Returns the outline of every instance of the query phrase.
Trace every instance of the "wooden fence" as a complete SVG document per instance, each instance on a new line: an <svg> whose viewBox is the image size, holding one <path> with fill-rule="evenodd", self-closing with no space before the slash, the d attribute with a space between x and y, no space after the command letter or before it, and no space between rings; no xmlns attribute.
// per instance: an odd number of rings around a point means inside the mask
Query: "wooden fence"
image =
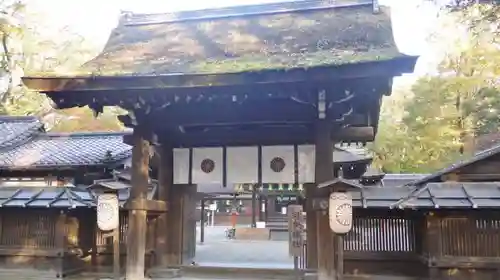
<svg viewBox="0 0 500 280"><path fill-rule="evenodd" d="M400 277L415 277L421 279L500 279L500 212L491 211L461 212L442 211L437 213L418 211L385 211L385 215L374 211L357 211L353 222L353 230L344 237L344 270L346 274L355 275L380 275ZM306 270L306 258L302 257L299 262L300 268ZM307 255L307 246L304 246L304 256Z"/></svg>
<svg viewBox="0 0 500 280"><path fill-rule="evenodd" d="M430 211L356 209L352 231L344 237L344 272L353 275L378 275L408 277L417 277L425 279L500 279L500 211L490 210L428 212ZM39 258L18 265L43 267L61 273L80 268L84 265L88 268L109 265L111 261L111 244L105 235L95 227L95 211L88 210L65 214L49 209L29 209L12 211L4 208L0 212L0 256L3 260L0 264L7 268L17 256ZM149 265L154 264L155 237L154 222L148 222L147 240ZM125 254L128 221L126 215L122 213L120 224L122 254ZM306 259L301 257L299 264L302 269L306 269ZM82 261L92 252L92 262ZM63 220L64 232L59 229ZM304 245L304 257L307 252Z"/></svg>

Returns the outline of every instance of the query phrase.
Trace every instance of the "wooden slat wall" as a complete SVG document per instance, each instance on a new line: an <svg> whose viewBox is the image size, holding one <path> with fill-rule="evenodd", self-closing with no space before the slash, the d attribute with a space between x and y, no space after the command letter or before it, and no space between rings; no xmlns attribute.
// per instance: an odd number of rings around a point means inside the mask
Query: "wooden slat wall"
<svg viewBox="0 0 500 280"><path fill-rule="evenodd" d="M483 218L481 219L462 217L449 217L441 220L440 226L441 244L440 252L442 256L475 257L500 257L500 232L500 218L492 219Z"/></svg>
<svg viewBox="0 0 500 280"><path fill-rule="evenodd" d="M40 248L55 248L55 234L56 216L53 212L44 210L34 211L20 211L16 213L11 213L2 211L0 214L0 219L2 220L2 224L0 240L0 246L7 247Z"/></svg>
<svg viewBox="0 0 500 280"><path fill-rule="evenodd" d="M353 223L353 229L344 239L344 251L371 252L414 252L416 247L415 221L401 217L371 217L355 217Z"/></svg>

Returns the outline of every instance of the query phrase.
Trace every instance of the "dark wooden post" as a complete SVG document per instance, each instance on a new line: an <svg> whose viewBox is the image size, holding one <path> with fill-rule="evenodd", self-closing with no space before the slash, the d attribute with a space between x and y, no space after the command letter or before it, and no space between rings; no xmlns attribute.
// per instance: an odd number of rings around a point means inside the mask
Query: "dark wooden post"
<svg viewBox="0 0 500 280"><path fill-rule="evenodd" d="M307 248L306 252L306 264L308 269L317 269L318 265L317 256L317 236L316 211L314 211L312 205L312 201L316 187L316 184L305 184L306 208L306 244Z"/></svg>
<svg viewBox="0 0 500 280"><path fill-rule="evenodd" d="M113 270L114 278L115 280L119 280L121 278L120 257L120 226L118 226L118 227L114 229L112 233L113 243Z"/></svg>
<svg viewBox="0 0 500 280"><path fill-rule="evenodd" d="M263 197L262 195L259 195L258 202L258 210L257 208L258 214L258 218L259 222L263 222L264 221L264 217L262 209Z"/></svg>
<svg viewBox="0 0 500 280"><path fill-rule="evenodd" d="M126 277L126 279L135 280L140 280L144 279L145 265L146 241L146 234L147 226L146 222L147 216L147 212L146 207L140 207L146 205L147 194L148 190L149 168L150 148L149 144L143 137L136 127L132 137L133 144L132 157L132 186L129 199L130 201L128 224L129 223L127 239Z"/></svg>
<svg viewBox="0 0 500 280"><path fill-rule="evenodd" d="M181 200L182 206L181 213L181 219L182 223L181 230L181 263L191 263L195 255L196 247L196 218L195 214L197 198L197 185L190 185L188 186L184 186L181 188L182 192L182 196Z"/></svg>
<svg viewBox="0 0 500 280"><path fill-rule="evenodd" d="M56 247L58 248L58 252L57 271L57 278L64 278L64 261L66 250L67 241L66 230L66 219L67 217L64 211L60 211L59 216L58 214L56 222L55 239Z"/></svg>
<svg viewBox="0 0 500 280"><path fill-rule="evenodd" d="M91 263L92 267L97 267L98 263L97 257L98 259L98 254L97 249L98 251L97 242L97 234L99 230L97 225L97 221L95 213L96 213L95 208L94 210L94 214L91 225L92 225L92 246L91 259Z"/></svg>
<svg viewBox="0 0 500 280"><path fill-rule="evenodd" d="M155 148L159 156L159 164L158 168L159 172L159 180L158 199L168 204L171 196L171 192L173 185L173 149L167 146L163 145ZM158 266L168 266L169 264L168 260L169 250L168 242L170 229L169 224L170 222L168 213L162 213L157 219L157 229L155 234L155 238L157 263Z"/></svg>
<svg viewBox="0 0 500 280"><path fill-rule="evenodd" d="M425 242L426 254L429 259L428 266L429 264L429 279L433 280L440 279L440 273L439 268L435 265L435 261L441 254L441 247L442 249L440 230L439 231L441 221L439 217L435 216L432 212L428 212L426 218L426 235Z"/></svg>
<svg viewBox="0 0 500 280"><path fill-rule="evenodd" d="M205 227L205 200L203 197L201 200L201 206L200 225L200 243L204 243Z"/></svg>
<svg viewBox="0 0 500 280"><path fill-rule="evenodd" d="M271 216L275 216L276 214L275 205L274 205L276 197L274 194L272 195L268 195L266 198L266 219L270 218L268 217Z"/></svg>
<svg viewBox="0 0 500 280"><path fill-rule="evenodd" d="M256 185L253 185L252 188L252 197L251 206L252 210L251 215L251 227L254 228L256 227L256 211L257 207L256 204L257 200L256 193Z"/></svg>
<svg viewBox="0 0 500 280"><path fill-rule="evenodd" d="M335 254L334 237L329 225L329 218L327 213L319 212L316 215L317 244L318 272L318 280L330 280L336 278L334 258ZM315 144L315 177L316 185L325 182L335 179L332 166L333 158L333 144L331 140L331 132L330 123L325 120L319 120L316 127ZM307 230L309 230L309 225L307 225Z"/></svg>
<svg viewBox="0 0 500 280"><path fill-rule="evenodd" d="M196 236L194 236L196 232L195 223L196 217L190 213L194 212L195 205L194 201L196 196L196 185L181 185L171 189L169 200L168 233L168 252L169 250L168 261L169 265L179 265L188 260L194 255L195 251Z"/></svg>

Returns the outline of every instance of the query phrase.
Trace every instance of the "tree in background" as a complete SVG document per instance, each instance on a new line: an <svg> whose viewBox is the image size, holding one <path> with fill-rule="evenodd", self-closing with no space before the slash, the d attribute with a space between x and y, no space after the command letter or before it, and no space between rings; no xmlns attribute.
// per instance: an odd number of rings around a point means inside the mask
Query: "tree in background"
<svg viewBox="0 0 500 280"><path fill-rule="evenodd" d="M21 72L22 70L17 63L20 57L19 46L14 43L19 41L25 28L24 27L20 19L24 16L25 6L23 2L19 1L0 0L0 35L2 55L0 62L0 113L5 113L7 110L5 103L9 100L9 98L20 83Z"/></svg>
<svg viewBox="0 0 500 280"><path fill-rule="evenodd" d="M29 0L20 1L0 0L0 34L2 38L3 57L0 67L0 114L17 115L34 115L40 117L47 125L48 129L67 132L76 131L98 131L121 130L122 128L116 117L117 109L112 108L108 109L98 118L94 118L89 108L80 108L65 110L54 110L49 100L43 95L22 86L20 78L24 75L42 75L46 74L61 75L74 70L99 53L99 49L68 28L55 28L45 23L43 14L32 8Z"/></svg>
<svg viewBox="0 0 500 280"><path fill-rule="evenodd" d="M436 75L421 78L406 92L396 91L388 102L384 100L379 131L373 150L375 154L375 164L389 172L427 173L441 168L474 151L473 142L480 137L486 135L498 135L500 121L498 113L500 106L500 51L498 43L498 17L485 16L498 6L472 4L462 6L462 10L447 14L450 24L441 26L434 37L439 40L436 47L447 51ZM480 26L482 33L476 32ZM399 114L391 114L399 109ZM395 99L398 106L394 106Z"/></svg>

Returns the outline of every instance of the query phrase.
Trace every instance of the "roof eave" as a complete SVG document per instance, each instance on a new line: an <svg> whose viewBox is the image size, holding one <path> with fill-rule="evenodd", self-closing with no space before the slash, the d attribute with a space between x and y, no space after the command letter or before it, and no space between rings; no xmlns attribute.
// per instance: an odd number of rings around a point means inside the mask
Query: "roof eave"
<svg viewBox="0 0 500 280"><path fill-rule="evenodd" d="M109 167L120 163L120 161L114 161L109 163L90 164L86 164L64 165L52 165L30 166L24 166L16 167L4 166L0 166L0 171L24 172L37 171L69 171L84 168L84 169L99 168L109 168Z"/></svg>
<svg viewBox="0 0 500 280"><path fill-rule="evenodd" d="M179 73L166 75L136 75L124 74L120 76L59 76L35 76L22 78L23 84L30 89L49 94L58 92L81 91L99 91L129 89L145 90L158 88L150 85L160 85L164 89L187 88L256 84L263 83L285 83L306 81L331 80L333 76L337 79L351 79L384 76L399 76L405 73L412 73L418 56L403 56L386 60L370 61L339 65L325 65L307 68L299 67L295 68L269 69L257 71L243 71L239 72L186 74Z"/></svg>

